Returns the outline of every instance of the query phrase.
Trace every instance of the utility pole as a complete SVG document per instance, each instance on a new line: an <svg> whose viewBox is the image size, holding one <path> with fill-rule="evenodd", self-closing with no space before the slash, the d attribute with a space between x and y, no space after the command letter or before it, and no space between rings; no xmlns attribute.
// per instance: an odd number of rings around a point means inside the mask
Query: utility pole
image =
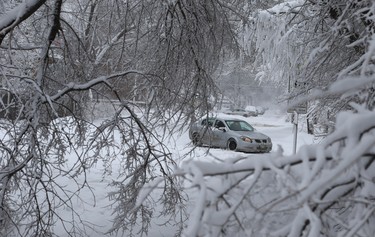
<svg viewBox="0 0 375 237"><path fill-rule="evenodd" d="M292 117L293 115L292 122L294 124L293 129L294 136L293 137L293 154L296 154L297 146L297 142L298 128L298 124L299 114L295 111L294 110Z"/></svg>
<svg viewBox="0 0 375 237"><path fill-rule="evenodd" d="M307 112L307 102L302 102L304 103L295 104L291 106L288 105L288 109L287 111L288 113L292 113L292 117L291 121L294 125L293 130L294 135L293 138L293 154L296 154L297 147L297 143L298 127L299 114L306 114ZM302 90L306 86L306 82L301 82L295 81L294 86L294 91L298 91ZM290 78L289 80L288 91L291 92L290 89ZM289 102L288 104L293 104L292 100L287 102Z"/></svg>

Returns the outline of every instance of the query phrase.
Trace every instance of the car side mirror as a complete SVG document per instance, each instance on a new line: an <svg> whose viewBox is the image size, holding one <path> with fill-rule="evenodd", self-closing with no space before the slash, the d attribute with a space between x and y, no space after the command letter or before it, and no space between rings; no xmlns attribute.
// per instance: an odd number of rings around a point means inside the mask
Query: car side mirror
<svg viewBox="0 0 375 237"><path fill-rule="evenodd" d="M218 129L224 132L226 132L226 128L224 127L218 127Z"/></svg>

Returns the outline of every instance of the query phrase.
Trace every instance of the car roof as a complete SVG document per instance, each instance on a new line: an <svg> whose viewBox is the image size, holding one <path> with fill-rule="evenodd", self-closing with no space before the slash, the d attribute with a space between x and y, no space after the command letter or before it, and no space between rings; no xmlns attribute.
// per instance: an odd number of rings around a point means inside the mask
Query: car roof
<svg viewBox="0 0 375 237"><path fill-rule="evenodd" d="M226 120L241 121L246 121L241 119L240 119L236 117L228 115L227 116L219 115L215 116L211 115L207 117L207 116L202 117L201 120L209 118L207 119L215 119Z"/></svg>

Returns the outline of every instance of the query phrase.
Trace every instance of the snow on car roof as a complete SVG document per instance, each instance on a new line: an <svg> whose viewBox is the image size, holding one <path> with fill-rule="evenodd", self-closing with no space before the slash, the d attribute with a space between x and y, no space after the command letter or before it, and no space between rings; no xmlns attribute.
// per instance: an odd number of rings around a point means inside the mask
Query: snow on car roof
<svg viewBox="0 0 375 237"><path fill-rule="evenodd" d="M208 117L209 118L213 118L225 120L236 120L247 121L243 119L242 116L236 115L230 115L222 113L213 113L208 115L206 115L200 118L203 119Z"/></svg>

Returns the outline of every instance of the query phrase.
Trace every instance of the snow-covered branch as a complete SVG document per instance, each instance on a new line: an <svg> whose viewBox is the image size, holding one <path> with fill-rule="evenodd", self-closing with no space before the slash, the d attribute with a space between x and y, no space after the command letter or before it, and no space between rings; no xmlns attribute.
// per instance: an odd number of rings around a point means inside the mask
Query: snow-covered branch
<svg viewBox="0 0 375 237"><path fill-rule="evenodd" d="M47 0L25 0L16 7L11 10L0 17L0 44L1 46L3 40L8 33L22 22L28 18L43 5L46 1Z"/></svg>
<svg viewBox="0 0 375 237"><path fill-rule="evenodd" d="M106 84L111 79L113 79L131 74L141 74L143 73L135 70L128 70L130 71L121 72L106 76L101 76L93 79L88 82L81 84L77 84L72 82L66 85L66 87L60 90L54 95L50 96L50 99L54 101L55 100L57 100L66 94L72 91L84 91L89 89L97 85L102 83Z"/></svg>

